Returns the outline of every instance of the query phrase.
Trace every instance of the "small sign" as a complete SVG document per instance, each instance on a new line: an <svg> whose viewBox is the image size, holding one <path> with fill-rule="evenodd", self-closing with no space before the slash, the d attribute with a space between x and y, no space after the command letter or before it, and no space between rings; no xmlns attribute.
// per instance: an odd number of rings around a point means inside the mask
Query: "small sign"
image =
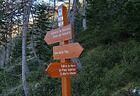
<svg viewBox="0 0 140 96"><path fill-rule="evenodd" d="M66 45L54 46L53 49L53 58L56 60L65 59L76 58L80 56L83 50L83 49L80 45L79 43L71 43Z"/></svg>
<svg viewBox="0 0 140 96"><path fill-rule="evenodd" d="M58 17L58 23L63 21L63 17L61 16L62 17Z"/></svg>
<svg viewBox="0 0 140 96"><path fill-rule="evenodd" d="M58 26L61 27L64 25L63 22L63 21L59 22L58 21Z"/></svg>
<svg viewBox="0 0 140 96"><path fill-rule="evenodd" d="M63 77L72 76L76 76L77 74L77 65L72 63L73 62L67 62L65 63L53 63L49 64L49 65L47 69L45 71L50 77L54 78Z"/></svg>
<svg viewBox="0 0 140 96"><path fill-rule="evenodd" d="M62 16L62 8L59 8L58 11L58 16Z"/></svg>

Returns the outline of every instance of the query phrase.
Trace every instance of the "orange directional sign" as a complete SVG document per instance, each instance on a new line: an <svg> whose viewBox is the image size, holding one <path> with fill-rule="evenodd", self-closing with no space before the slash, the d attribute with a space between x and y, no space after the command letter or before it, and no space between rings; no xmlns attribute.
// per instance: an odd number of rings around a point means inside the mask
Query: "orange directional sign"
<svg viewBox="0 0 140 96"><path fill-rule="evenodd" d="M47 32L47 33L44 39L45 40L47 44L51 44L63 41L67 40L72 39L72 31L71 24L65 26L61 28L60 28Z"/></svg>
<svg viewBox="0 0 140 96"><path fill-rule="evenodd" d="M76 76L77 72L77 65L70 62L65 62L67 63L51 63L45 71L50 77L54 78L63 77L72 76Z"/></svg>
<svg viewBox="0 0 140 96"><path fill-rule="evenodd" d="M83 50L83 48L81 47L79 43L72 43L70 44L58 46L54 46L53 49L53 56L55 60L64 59L76 58L79 57Z"/></svg>

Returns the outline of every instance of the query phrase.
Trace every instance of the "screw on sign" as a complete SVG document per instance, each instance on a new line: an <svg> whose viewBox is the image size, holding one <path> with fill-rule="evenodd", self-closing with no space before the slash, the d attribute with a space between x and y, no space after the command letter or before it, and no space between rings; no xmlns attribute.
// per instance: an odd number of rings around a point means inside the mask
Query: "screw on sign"
<svg viewBox="0 0 140 96"><path fill-rule="evenodd" d="M51 44L64 41L67 40L72 39L72 28L70 23L69 25L67 25L61 28L55 29L51 31L47 32L47 33L44 39L45 40L47 44Z"/></svg>
<svg viewBox="0 0 140 96"><path fill-rule="evenodd" d="M44 71L51 77L54 78L63 77L76 76L77 72L77 65L72 63L72 62L59 63L58 62L54 63L49 64L48 68Z"/></svg>
<svg viewBox="0 0 140 96"><path fill-rule="evenodd" d="M53 48L53 56L55 60L65 59L76 58L80 56L83 50L83 49L80 45L79 43L72 43L70 44L65 45L55 46Z"/></svg>

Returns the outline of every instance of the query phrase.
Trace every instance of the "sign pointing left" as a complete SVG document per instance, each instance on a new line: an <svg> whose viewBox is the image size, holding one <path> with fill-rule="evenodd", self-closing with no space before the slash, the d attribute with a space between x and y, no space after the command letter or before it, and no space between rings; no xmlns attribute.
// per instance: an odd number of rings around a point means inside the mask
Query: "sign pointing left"
<svg viewBox="0 0 140 96"><path fill-rule="evenodd" d="M63 63L55 62L57 63L53 63L49 64L48 68L44 71L51 77L54 78L62 77L73 76L77 75L77 65L71 62L67 62Z"/></svg>
<svg viewBox="0 0 140 96"><path fill-rule="evenodd" d="M67 40L72 39L72 31L71 24L65 26L64 27L53 30L52 30L48 32L47 33L44 39L45 40L47 44L51 44L64 41Z"/></svg>

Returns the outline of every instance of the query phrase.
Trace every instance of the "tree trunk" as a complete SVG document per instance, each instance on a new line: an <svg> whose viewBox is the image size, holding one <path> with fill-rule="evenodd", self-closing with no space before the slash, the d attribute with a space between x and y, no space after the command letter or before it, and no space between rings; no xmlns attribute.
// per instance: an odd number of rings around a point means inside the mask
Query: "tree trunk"
<svg viewBox="0 0 140 96"><path fill-rule="evenodd" d="M86 4L87 6L86 1L87 0L83 0L83 18L84 16L83 21L83 29L86 30L87 29L86 18Z"/></svg>
<svg viewBox="0 0 140 96"><path fill-rule="evenodd" d="M77 13L77 2L79 2L79 0L73 0L73 7L71 11L69 11L68 16L69 14L68 18L69 16L69 22L71 23L73 31L74 33L74 28L75 24L74 25L75 19L75 17ZM77 64L79 70L82 68L81 63L79 59L80 58L72 58L71 61L76 64ZM72 43L73 41L74 43L74 34L73 35L73 39L71 40L68 41ZM70 5L70 0L69 3Z"/></svg>
<svg viewBox="0 0 140 96"><path fill-rule="evenodd" d="M3 68L4 67L5 59L5 47L2 46L0 50L1 50L0 53L0 68Z"/></svg>
<svg viewBox="0 0 140 96"><path fill-rule="evenodd" d="M24 8L23 11L24 9L23 14L23 20L22 35L22 84L25 96L29 96L29 88L27 80L26 82L28 71L28 67L26 61L26 40L27 36L25 35L27 35L28 27L30 12L31 10L32 0L28 0L25 4Z"/></svg>
<svg viewBox="0 0 140 96"><path fill-rule="evenodd" d="M35 57L37 60L40 66L40 63L41 65L40 60L37 55L35 50L34 45L33 32L31 35L31 48Z"/></svg>
<svg viewBox="0 0 140 96"><path fill-rule="evenodd" d="M52 25L52 29L56 28L55 27L55 10L56 4L56 0L54 0L53 3L54 3L53 6L54 7L53 10L53 16Z"/></svg>

